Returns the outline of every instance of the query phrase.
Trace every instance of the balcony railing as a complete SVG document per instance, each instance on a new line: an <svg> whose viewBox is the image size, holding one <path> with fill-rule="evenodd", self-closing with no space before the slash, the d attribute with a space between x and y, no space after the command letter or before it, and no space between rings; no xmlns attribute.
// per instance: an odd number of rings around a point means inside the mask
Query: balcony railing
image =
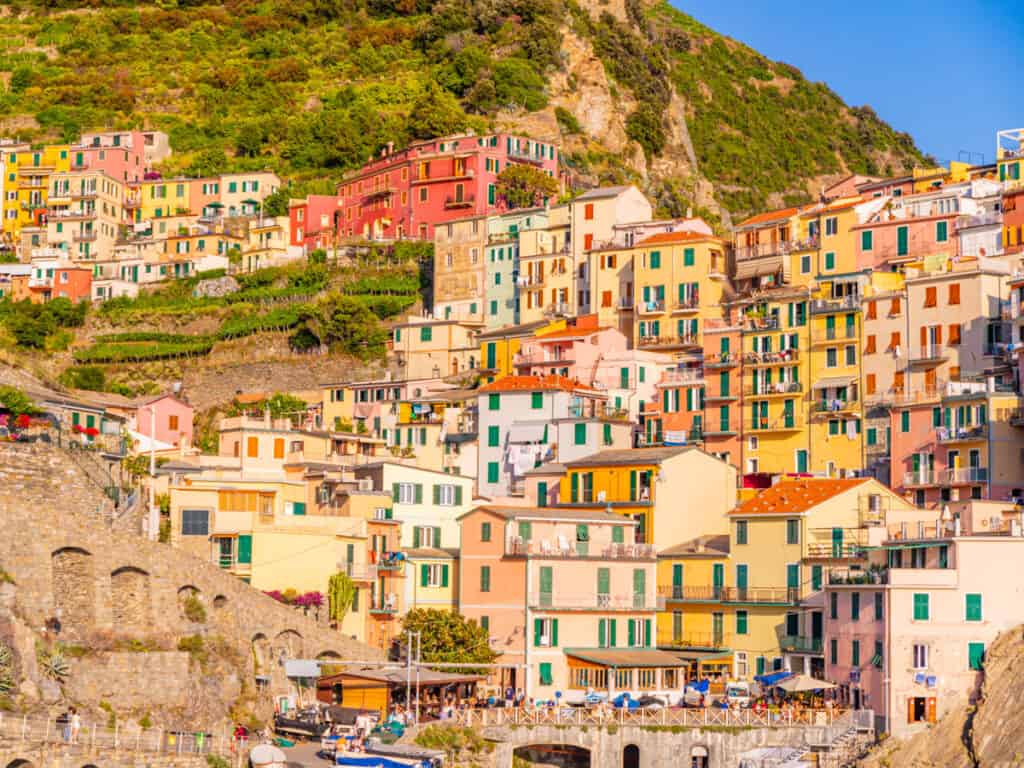
<svg viewBox="0 0 1024 768"><path fill-rule="evenodd" d="M864 551L862 546L855 542L845 541L836 543L828 542L814 542L808 543L808 557L813 558L833 558L838 559L860 557Z"/></svg>
<svg viewBox="0 0 1024 768"><path fill-rule="evenodd" d="M816 329L812 336L812 341L816 343L825 343L835 341L852 340L857 338L857 327L845 326L839 328L833 327L822 329Z"/></svg>
<svg viewBox="0 0 1024 768"><path fill-rule="evenodd" d="M823 414L832 413L841 413L859 410L859 402L851 399L842 400L838 399L828 399L830 400L817 401L812 404L812 408L815 413Z"/></svg>
<svg viewBox="0 0 1024 768"><path fill-rule="evenodd" d="M802 393L804 390L803 382L776 382L768 383L762 382L756 385L751 384L744 387L744 396L766 396L796 394Z"/></svg>
<svg viewBox="0 0 1024 768"><path fill-rule="evenodd" d="M699 296L693 295L694 296L685 297L681 300L677 300L673 305L673 312L685 312L697 310L700 308L700 303Z"/></svg>
<svg viewBox="0 0 1024 768"><path fill-rule="evenodd" d="M799 360L799 349L794 348L772 352L747 352L743 353L743 360L745 364L752 365L783 365L792 363Z"/></svg>
<svg viewBox="0 0 1024 768"><path fill-rule="evenodd" d="M469 196L461 198L450 196L446 198L444 205L446 209L454 209L472 207L474 204L474 196Z"/></svg>
<svg viewBox="0 0 1024 768"><path fill-rule="evenodd" d="M741 360L741 355L729 352L720 352L718 353L711 353L705 356L704 363L705 368L723 368L734 367L740 364Z"/></svg>
<svg viewBox="0 0 1024 768"><path fill-rule="evenodd" d="M860 305L860 297L855 295L851 295L833 299L815 299L810 302L810 310L811 314L826 314L841 311L846 311L859 309Z"/></svg>
<svg viewBox="0 0 1024 768"><path fill-rule="evenodd" d="M745 325L748 331L768 331L781 329L781 322L779 317L773 315L769 316L762 316L750 315L745 318Z"/></svg>
<svg viewBox="0 0 1024 768"><path fill-rule="evenodd" d="M646 560L656 557L656 550L652 544L615 544L596 546L591 542L571 541L567 538L551 540L524 540L515 536L506 541L506 556L528 556L578 558L597 558L615 560Z"/></svg>
<svg viewBox="0 0 1024 768"><path fill-rule="evenodd" d="M764 432L775 432L798 431L804 428L804 422L795 414L790 417L783 417L772 420L767 418L761 418L751 419L746 422L746 429L749 431Z"/></svg>
<svg viewBox="0 0 1024 768"><path fill-rule="evenodd" d="M640 300L636 306L636 310L641 314L659 314L665 311L665 300Z"/></svg>
<svg viewBox="0 0 1024 768"><path fill-rule="evenodd" d="M648 597L642 593L595 594L594 592L567 593L538 591L529 594L529 605L535 609L602 611L606 610L649 611L656 610L656 605L650 604Z"/></svg>
<svg viewBox="0 0 1024 768"><path fill-rule="evenodd" d="M936 433L937 441L941 444L949 444L961 442L968 442L986 440L989 433L988 424L971 427L949 428L941 427L936 429Z"/></svg>
<svg viewBox="0 0 1024 768"><path fill-rule="evenodd" d="M814 654L821 654L823 649L823 638L819 638L799 636L786 636L781 639L780 644L780 649L786 652L790 652Z"/></svg>
<svg viewBox="0 0 1024 768"><path fill-rule="evenodd" d="M947 356L947 352L944 346L940 344L932 344L916 348L910 352L909 359L911 363L925 363L938 362L944 360Z"/></svg>
<svg viewBox="0 0 1024 768"><path fill-rule="evenodd" d="M703 602L749 603L762 604L791 604L799 601L799 590L795 588L777 588L731 587L707 585L660 585L658 591L659 597L668 600Z"/></svg>
<svg viewBox="0 0 1024 768"><path fill-rule="evenodd" d="M700 346L700 342L698 336L690 334L675 336L642 336L639 341L638 346L644 348L654 348L693 347Z"/></svg>
<svg viewBox="0 0 1024 768"><path fill-rule="evenodd" d="M979 483L984 483L988 481L988 472L987 468L979 467L968 467L964 468L954 468L941 471L941 485L955 485Z"/></svg>
<svg viewBox="0 0 1024 768"><path fill-rule="evenodd" d="M73 242L94 242L97 238L97 231L86 231L84 232L77 232L73 233Z"/></svg>
<svg viewBox="0 0 1024 768"><path fill-rule="evenodd" d="M548 315L565 315L569 314L570 310L569 304L564 302L549 303L543 312Z"/></svg>
<svg viewBox="0 0 1024 768"><path fill-rule="evenodd" d="M725 632L712 632L698 633L694 632L674 633L670 631L660 631L657 637L658 647L712 649L717 650L727 648L731 643L732 637Z"/></svg>
<svg viewBox="0 0 1024 768"><path fill-rule="evenodd" d="M736 261L744 261L775 256L789 253L796 250L797 241L785 240L737 247L735 250L735 257Z"/></svg>
<svg viewBox="0 0 1024 768"><path fill-rule="evenodd" d="M704 384L705 379L702 371L698 369L688 370L682 370L676 369L666 371L663 376L661 384L676 384L683 385L687 384L700 385Z"/></svg>
<svg viewBox="0 0 1024 768"><path fill-rule="evenodd" d="M917 470L919 471L908 472L904 473L902 486L906 487L922 487L936 485L936 476L934 471L928 470Z"/></svg>

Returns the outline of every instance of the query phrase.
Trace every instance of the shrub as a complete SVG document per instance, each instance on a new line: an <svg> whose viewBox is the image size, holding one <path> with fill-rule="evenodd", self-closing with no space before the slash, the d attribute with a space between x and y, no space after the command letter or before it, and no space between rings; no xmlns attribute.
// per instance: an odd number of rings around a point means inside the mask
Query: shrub
<svg viewBox="0 0 1024 768"><path fill-rule="evenodd" d="M183 612L187 620L193 623L201 624L206 622L207 618L206 609L198 595L193 593L188 595L183 602Z"/></svg>
<svg viewBox="0 0 1024 768"><path fill-rule="evenodd" d="M577 134L582 132L582 127L576 117L568 110L560 106L555 107L555 116L558 123L564 133L571 134Z"/></svg>

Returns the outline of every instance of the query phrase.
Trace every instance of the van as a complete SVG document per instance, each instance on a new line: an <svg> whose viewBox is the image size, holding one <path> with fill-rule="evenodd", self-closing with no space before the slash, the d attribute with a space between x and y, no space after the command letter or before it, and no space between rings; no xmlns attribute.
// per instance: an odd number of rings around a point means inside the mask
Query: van
<svg viewBox="0 0 1024 768"><path fill-rule="evenodd" d="M737 705L743 708L747 708L751 706L751 691L750 686L747 682L739 681L731 681L726 684L726 690L725 697L727 702L730 707Z"/></svg>

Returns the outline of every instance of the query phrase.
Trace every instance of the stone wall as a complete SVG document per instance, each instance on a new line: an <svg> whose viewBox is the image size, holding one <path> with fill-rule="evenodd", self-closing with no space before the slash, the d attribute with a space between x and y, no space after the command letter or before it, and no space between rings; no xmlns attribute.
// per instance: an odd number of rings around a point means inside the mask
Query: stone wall
<svg viewBox="0 0 1024 768"><path fill-rule="evenodd" d="M4 444L0 446L0 521L6 534L0 537L0 566L12 576L16 585L13 612L30 627L39 628L59 622L59 641L89 645L98 637L109 645L112 638L172 649L181 637L201 636L209 647L216 646L246 669L244 683L253 688L255 673L269 677L269 693L291 691L291 685L284 675L283 659L325 656L362 659L380 658L382 653L332 630L279 603L211 564L180 550L125 532L111 530L95 512L103 498L59 448L42 444ZM185 617L181 602L189 594L195 594L205 606L206 620L196 624ZM162 694L152 675L123 681L143 693L149 688L157 701ZM135 658L120 662L129 673L140 673L138 653Z"/></svg>
<svg viewBox="0 0 1024 768"><path fill-rule="evenodd" d="M64 693L70 701L97 701L116 702L118 706L130 710L143 712L152 707L153 691L159 692L161 707L184 708L188 705L191 656L187 653L178 651L152 651L148 652L129 652L101 653L73 660L74 674L70 676L64 687Z"/></svg>

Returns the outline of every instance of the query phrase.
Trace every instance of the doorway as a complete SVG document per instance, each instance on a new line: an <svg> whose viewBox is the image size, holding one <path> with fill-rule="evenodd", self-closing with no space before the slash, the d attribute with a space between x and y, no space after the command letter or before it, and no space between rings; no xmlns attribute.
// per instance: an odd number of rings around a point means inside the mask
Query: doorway
<svg viewBox="0 0 1024 768"><path fill-rule="evenodd" d="M622 768L639 768L640 764L640 751L638 746L634 744L629 744L623 749Z"/></svg>

